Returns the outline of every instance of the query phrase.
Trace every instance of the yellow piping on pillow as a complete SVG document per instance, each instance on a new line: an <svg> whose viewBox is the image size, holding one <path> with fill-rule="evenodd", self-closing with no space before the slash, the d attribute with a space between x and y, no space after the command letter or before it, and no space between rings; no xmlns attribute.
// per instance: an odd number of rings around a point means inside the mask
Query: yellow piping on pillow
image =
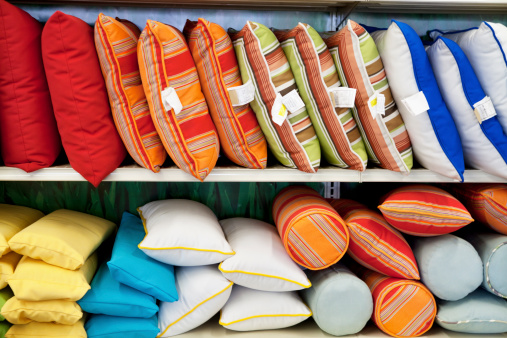
<svg viewBox="0 0 507 338"><path fill-rule="evenodd" d="M306 317L310 317L314 314L310 311L310 314L281 314L269 315L271 314L265 315L257 315L244 318L228 323L224 323L221 321L221 317L220 315L219 323L220 325L225 326L231 325L240 322L245 321L251 319L269 317L300 317L298 316Z"/></svg>
<svg viewBox="0 0 507 338"><path fill-rule="evenodd" d="M278 279L290 282L296 284L305 288L309 288L312 286L311 281L308 286L292 280L285 278L277 276L270 275L258 273L242 271L240 270L234 270L228 271L221 268L222 263L220 263L219 267L218 267L221 272L226 273L242 273L252 275L260 276Z"/></svg>

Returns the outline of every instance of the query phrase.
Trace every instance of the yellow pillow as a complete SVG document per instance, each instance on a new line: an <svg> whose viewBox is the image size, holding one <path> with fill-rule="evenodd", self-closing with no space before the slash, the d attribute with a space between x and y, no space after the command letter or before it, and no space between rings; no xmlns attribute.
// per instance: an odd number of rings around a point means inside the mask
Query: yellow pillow
<svg viewBox="0 0 507 338"><path fill-rule="evenodd" d="M116 227L114 223L98 217L70 210L60 209L42 218L38 221L16 234L9 240L9 244L12 250L20 254L36 259L40 259L50 264L64 268L74 270L80 268L86 260L113 231Z"/></svg>
<svg viewBox="0 0 507 338"><path fill-rule="evenodd" d="M50 323L44 323L32 322L28 324L18 325L13 325L6 334L5 338L29 338L38 337L36 338L53 337L78 338L88 338L84 326L84 319L82 319L73 325L65 325Z"/></svg>
<svg viewBox="0 0 507 338"><path fill-rule="evenodd" d="M73 301L80 300L90 288L89 284L97 268L97 255L93 254L79 270L70 270L51 265L39 260L35 260L31 258L24 256L19 263L13 275L8 279L8 283L17 298L21 300L32 301L54 300L57 299Z"/></svg>
<svg viewBox="0 0 507 338"><path fill-rule="evenodd" d="M7 279L11 277L22 256L14 252L10 252L0 258L0 290L7 286Z"/></svg>
<svg viewBox="0 0 507 338"><path fill-rule="evenodd" d="M26 227L44 216L42 212L27 207L3 204L0 204L0 257L5 254L11 251L8 242L14 235Z"/></svg>
<svg viewBox="0 0 507 338"><path fill-rule="evenodd" d="M35 302L19 300L15 297L11 297L4 305L1 310L1 314L5 317L6 320L13 324L27 324L33 321L40 322L54 322L59 324L72 325L79 321L83 317L83 313L77 302L58 300L51 300Z"/></svg>

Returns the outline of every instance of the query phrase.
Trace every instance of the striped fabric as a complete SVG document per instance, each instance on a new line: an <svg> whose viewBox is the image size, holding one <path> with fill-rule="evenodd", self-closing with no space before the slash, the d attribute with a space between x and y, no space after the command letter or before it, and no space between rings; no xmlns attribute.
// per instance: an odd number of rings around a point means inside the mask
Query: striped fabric
<svg viewBox="0 0 507 338"><path fill-rule="evenodd" d="M413 158L410 140L401 116L393 99L379 54L374 41L364 28L349 19L347 26L329 38L325 39L328 48L332 50L337 49L342 63L343 70L349 86L357 89L356 104L359 118L357 122L363 137L370 160L384 168L395 171L408 173L413 166ZM385 116L373 118L368 105L368 101L377 92L385 96Z"/></svg>
<svg viewBox="0 0 507 338"><path fill-rule="evenodd" d="M460 202L450 194L439 188L426 185L410 185L393 190L387 195L379 208L388 223L398 230L404 233L417 236L433 236L445 234L453 232L474 221L470 214Z"/></svg>
<svg viewBox="0 0 507 338"><path fill-rule="evenodd" d="M142 85L137 58L137 44L140 33L139 29L125 20L119 21L100 13L95 25L95 44L101 67L102 73L104 77L115 124L125 146L132 158L140 165L155 172L159 171L166 158L166 152L151 118L149 108Z"/></svg>
<svg viewBox="0 0 507 338"><path fill-rule="evenodd" d="M326 200L338 213L342 218L342 219L346 219L349 215L352 212L363 209L364 210L369 210L369 208L361 203L353 200L345 199L326 199Z"/></svg>
<svg viewBox="0 0 507 338"><path fill-rule="evenodd" d="M292 168L296 168L302 171L312 173L316 172L320 164L321 155L320 146L313 126L305 108L295 114L290 114L281 126L273 122L271 116L271 110L277 94L285 95L296 88L295 80L287 60L274 34L266 27L260 24L248 21L240 32L230 32L237 58L243 83L251 81L255 88L255 99L250 104L255 113L272 153L282 165Z"/></svg>
<svg viewBox="0 0 507 338"><path fill-rule="evenodd" d="M201 84L210 112L220 137L220 142L226 156L235 163L248 168L261 169L266 168L267 152L266 141L254 113L248 104L234 107L227 89L243 85L237 62L230 38L222 27L200 18L197 22L188 21L183 30L198 71Z"/></svg>
<svg viewBox="0 0 507 338"><path fill-rule="evenodd" d="M317 32L307 24L300 23L290 31L274 31L278 39L293 71L298 89L307 109L314 126L322 148L324 156L330 164L340 167L363 171L366 166L367 158L364 143L350 109L335 108L327 89L338 87L340 83L337 71L326 45Z"/></svg>
<svg viewBox="0 0 507 338"><path fill-rule="evenodd" d="M172 159L181 169L202 181L208 175L215 165L219 154L219 139L202 93L195 65L183 36L176 28L148 19L147 24L139 39L138 54L140 72L151 115L156 128L167 151ZM177 116L173 109L165 111L162 99L162 91L168 87L175 88L183 108Z"/></svg>
<svg viewBox="0 0 507 338"><path fill-rule="evenodd" d="M323 269L339 261L346 252L349 241L349 234L346 226L342 219L330 205L314 190L305 186L292 186L284 189L275 197L273 208L273 217L285 248L294 261L303 266L313 270Z"/></svg>
<svg viewBox="0 0 507 338"><path fill-rule="evenodd" d="M436 314L437 308L435 300L430 291L420 282L409 280L389 277L370 270L366 270L358 275L369 287L373 297L374 305L374 310L372 319L381 330L390 335L396 337L414 337L422 335L432 327Z"/></svg>

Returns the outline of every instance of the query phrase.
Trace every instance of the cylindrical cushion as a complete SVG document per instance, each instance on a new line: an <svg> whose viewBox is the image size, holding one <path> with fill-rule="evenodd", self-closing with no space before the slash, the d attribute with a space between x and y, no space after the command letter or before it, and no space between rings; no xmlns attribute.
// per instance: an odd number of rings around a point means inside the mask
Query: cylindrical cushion
<svg viewBox="0 0 507 338"><path fill-rule="evenodd" d="M314 270L324 269L340 260L347 250L349 241L349 233L343 220L333 208L314 190L305 186L292 186L284 189L275 197L273 208L273 217L285 248L294 261L307 268Z"/></svg>
<svg viewBox="0 0 507 338"><path fill-rule="evenodd" d="M436 314L437 309L435 299L429 290L421 283L417 281L389 277L370 270L366 270L361 274L361 278L366 282L373 296L374 310L372 318L375 323L381 330L390 335L396 337L414 337L422 335L431 328Z"/></svg>
<svg viewBox="0 0 507 338"><path fill-rule="evenodd" d="M483 271L482 262L477 252L471 244L460 238L450 234L441 236L428 238L418 238L413 241L412 246L414 254L418 263L422 282L427 286L436 297L446 300L453 301L463 298L481 285Z"/></svg>
<svg viewBox="0 0 507 338"><path fill-rule="evenodd" d="M362 330L371 316L373 311L373 303L371 294L367 285L341 264L339 263L324 270L316 271L308 271L307 274L312 283L312 288L306 289L300 293L303 299L312 311L314 320L321 329L327 333L338 336L355 334Z"/></svg>

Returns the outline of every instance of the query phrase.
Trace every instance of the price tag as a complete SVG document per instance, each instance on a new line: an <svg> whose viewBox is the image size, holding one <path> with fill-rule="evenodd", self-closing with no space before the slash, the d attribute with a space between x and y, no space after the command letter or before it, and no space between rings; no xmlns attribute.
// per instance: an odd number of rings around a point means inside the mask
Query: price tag
<svg viewBox="0 0 507 338"><path fill-rule="evenodd" d="M354 106L355 98L357 90L354 88L340 87L332 88L328 89L331 99L335 108L353 108Z"/></svg>
<svg viewBox="0 0 507 338"><path fill-rule="evenodd" d="M287 117L288 113L287 107L283 104L283 100L282 96L278 93L272 107L271 113L273 122L280 126L283 124Z"/></svg>
<svg viewBox="0 0 507 338"><path fill-rule="evenodd" d="M175 115L177 115L182 111L183 107L175 89L171 87L166 87L162 92L162 100L164 107L166 111L170 111L172 108L174 111Z"/></svg>
<svg viewBox="0 0 507 338"><path fill-rule="evenodd" d="M410 113L414 116L418 116L418 115L427 111L430 109L426 98L423 92L421 91L411 96L401 100L403 104Z"/></svg>
<svg viewBox="0 0 507 338"><path fill-rule="evenodd" d="M255 89L251 80L248 81L248 82L240 86L235 87L227 89L233 106L241 106L249 103L254 100L255 94Z"/></svg>
<svg viewBox="0 0 507 338"><path fill-rule="evenodd" d="M484 121L489 119L497 115L496 111L490 97L487 96L478 102L473 105L474 109L474 112L480 124Z"/></svg>
<svg viewBox="0 0 507 338"><path fill-rule="evenodd" d="M385 116L385 97L384 95L377 92L373 95L373 96L369 98L368 102L368 106L374 120L378 115Z"/></svg>
<svg viewBox="0 0 507 338"><path fill-rule="evenodd" d="M295 89L290 92L284 96L282 98L282 102L286 108L288 110L292 113L294 113L305 107L305 105L303 101L299 95L296 89Z"/></svg>

